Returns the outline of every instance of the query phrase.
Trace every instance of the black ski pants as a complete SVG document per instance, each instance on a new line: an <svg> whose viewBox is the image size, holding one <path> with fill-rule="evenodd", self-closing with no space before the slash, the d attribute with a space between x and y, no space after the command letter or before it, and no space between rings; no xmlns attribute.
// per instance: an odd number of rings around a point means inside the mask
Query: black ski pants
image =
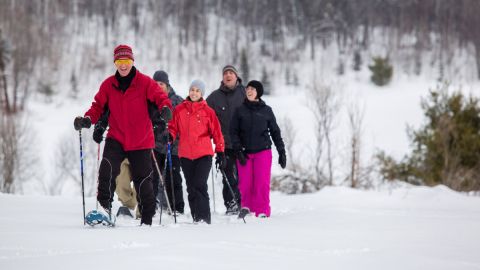
<svg viewBox="0 0 480 270"><path fill-rule="evenodd" d="M173 190L173 192L175 199L175 204L173 206L172 186L172 182L170 174L170 165L167 161L167 155L154 151L157 162L161 172L163 178L165 182L165 190L166 188L169 203L173 210L175 205L175 209L178 213L183 213L185 204L184 201L183 194L182 177L180 173L181 170L180 165L180 160L178 155L171 155L172 161ZM160 205L163 207L167 207L167 205L164 196L163 186L160 180L156 168L154 171L154 189L156 198L159 198Z"/></svg>
<svg viewBox="0 0 480 270"><path fill-rule="evenodd" d="M227 177L233 191L238 202L238 205L240 205L240 195L238 187L238 176L236 166L236 158L235 153L233 149L225 149L226 162L226 166L225 173ZM227 178L226 180L222 175L222 180L223 186L222 193L224 201L224 204L227 210L235 206L234 198L226 182Z"/></svg>
<svg viewBox="0 0 480 270"><path fill-rule="evenodd" d="M111 138L107 138L105 144L102 160L100 164L97 199L103 208L111 209L114 193L116 186L115 180L120 171L120 164L126 157L129 161L131 170L132 178L137 195L138 207L142 217L141 223L149 225L152 223L152 218L155 212L155 201L152 183L152 174L151 149L129 151L125 151L119 142Z"/></svg>
<svg viewBox="0 0 480 270"><path fill-rule="evenodd" d="M211 216L209 202L208 187L207 182L212 163L212 157L207 155L193 160L185 158L181 158L181 166L185 177L187 188L188 200L193 220L197 222L202 220L209 224L211 223Z"/></svg>

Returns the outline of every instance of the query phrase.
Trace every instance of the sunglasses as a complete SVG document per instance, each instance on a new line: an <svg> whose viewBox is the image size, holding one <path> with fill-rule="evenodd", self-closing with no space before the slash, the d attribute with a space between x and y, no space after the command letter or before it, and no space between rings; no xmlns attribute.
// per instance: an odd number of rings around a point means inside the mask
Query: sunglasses
<svg viewBox="0 0 480 270"><path fill-rule="evenodd" d="M114 63L117 65L128 65L133 63L133 60L129 59L118 59L117 61L116 59Z"/></svg>

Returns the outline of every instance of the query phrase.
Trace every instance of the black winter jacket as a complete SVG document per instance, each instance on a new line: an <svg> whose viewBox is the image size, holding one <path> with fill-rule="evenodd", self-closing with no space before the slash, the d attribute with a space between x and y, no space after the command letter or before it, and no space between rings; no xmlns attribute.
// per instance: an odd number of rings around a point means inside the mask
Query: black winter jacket
<svg viewBox="0 0 480 270"><path fill-rule="evenodd" d="M225 149L233 149L232 142L230 136L230 123L233 115L236 109L241 106L245 98L246 98L245 87L243 86L240 78L238 78L237 86L233 90L226 87L222 82L219 89L215 90L207 97L206 101L209 106L214 110L220 123L225 142Z"/></svg>
<svg viewBox="0 0 480 270"><path fill-rule="evenodd" d="M176 94L174 90L171 86L167 86L169 87L168 97L170 100L172 104L173 110L178 105L183 102L183 98ZM156 136L155 145L155 151L156 151L162 154L167 154L167 145L162 143L160 136ZM161 133L165 131L165 124L164 120L160 117L158 117L158 123L156 126L159 130L155 131ZM172 155L178 155L178 140L179 139L175 140L171 146L171 151Z"/></svg>
<svg viewBox="0 0 480 270"><path fill-rule="evenodd" d="M261 99L257 102L251 102L245 99L243 103L235 112L232 119L230 130L233 146L236 151L242 150L248 153L254 153L271 148L272 142L270 138L271 137L278 151L283 151L285 147L281 136L281 132L278 126L272 109Z"/></svg>

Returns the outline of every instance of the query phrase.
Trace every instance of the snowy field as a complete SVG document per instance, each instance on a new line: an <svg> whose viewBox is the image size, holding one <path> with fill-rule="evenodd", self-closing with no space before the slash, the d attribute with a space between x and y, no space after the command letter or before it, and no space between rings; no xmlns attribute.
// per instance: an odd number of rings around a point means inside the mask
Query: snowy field
<svg viewBox="0 0 480 270"><path fill-rule="evenodd" d="M118 220L115 228L83 226L81 197L24 196L0 194L0 203L3 207L0 217L0 269L199 269L420 269L480 269L480 198L463 195L441 186L435 188L413 187L403 187L378 191L360 191L342 187L326 188L316 194L289 196L278 193L272 193L272 218L260 219L250 216L246 217L247 225L235 218L222 215L223 211L217 199L217 213L213 216L212 225L191 225L189 215L179 218L179 224L174 225L171 217L163 215L163 226L158 225L158 215L153 227L137 227L138 221ZM95 200L87 197L87 211L95 208Z"/></svg>

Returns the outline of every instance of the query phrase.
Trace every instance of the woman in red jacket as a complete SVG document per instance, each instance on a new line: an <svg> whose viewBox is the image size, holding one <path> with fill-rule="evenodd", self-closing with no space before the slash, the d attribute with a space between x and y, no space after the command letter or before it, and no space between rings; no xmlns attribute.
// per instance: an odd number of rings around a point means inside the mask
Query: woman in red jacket
<svg viewBox="0 0 480 270"><path fill-rule="evenodd" d="M189 94L185 101L176 107L172 119L169 124L169 130L172 140L179 138L178 151L181 165L186 181L189 205L191 210L191 214L194 222L204 222L210 225L211 219L207 181L211 167L213 153L211 138L213 138L215 145L215 151L220 158L221 162L220 166L225 166L224 144L224 140L219 122L214 111L207 104L203 97L205 90L205 84L199 80L194 80L191 84L189 90Z"/></svg>

